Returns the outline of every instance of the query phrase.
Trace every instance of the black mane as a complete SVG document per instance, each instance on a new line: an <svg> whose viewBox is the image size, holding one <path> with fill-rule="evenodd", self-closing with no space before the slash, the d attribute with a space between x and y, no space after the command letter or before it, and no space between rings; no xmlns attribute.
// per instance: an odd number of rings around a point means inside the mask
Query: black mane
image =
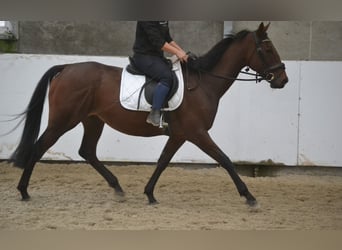
<svg viewBox="0 0 342 250"><path fill-rule="evenodd" d="M246 37L246 35L250 33L251 32L247 30L243 30L234 35L229 35L218 43L204 55L197 58L194 58L190 56L187 64L188 68L194 70L198 71L199 70L203 70L207 71L212 69L217 63L223 54L226 49L235 41L241 40L242 39Z"/></svg>

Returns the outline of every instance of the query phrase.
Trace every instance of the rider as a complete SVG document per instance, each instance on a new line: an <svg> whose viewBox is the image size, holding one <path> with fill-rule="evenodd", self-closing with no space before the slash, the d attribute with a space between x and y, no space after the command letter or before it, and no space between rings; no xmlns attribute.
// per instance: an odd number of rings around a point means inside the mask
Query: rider
<svg viewBox="0 0 342 250"><path fill-rule="evenodd" d="M134 53L133 58L136 67L149 77L158 81L158 83L153 96L152 110L148 116L146 122L158 127L160 123L161 111L166 100L168 93L172 86L172 70L168 62L164 56L164 52L176 55L181 62L186 62L188 57L182 48L171 38L169 30L168 21L137 21L135 40L133 48Z"/></svg>

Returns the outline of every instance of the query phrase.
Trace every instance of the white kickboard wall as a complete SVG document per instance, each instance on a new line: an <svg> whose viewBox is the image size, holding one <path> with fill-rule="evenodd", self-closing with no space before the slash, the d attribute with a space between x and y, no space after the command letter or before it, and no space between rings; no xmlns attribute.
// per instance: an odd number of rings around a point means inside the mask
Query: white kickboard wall
<svg viewBox="0 0 342 250"><path fill-rule="evenodd" d="M274 162L289 165L303 165L342 166L342 83L340 77L342 69L342 62L312 61L285 61L286 69L290 81L284 89L276 90L270 88L268 83L262 82L257 84L253 82L248 83L236 81L220 102L219 110L213 127L210 131L211 135L224 152L234 161L257 163L270 160ZM38 82L45 71L53 65L85 61L96 61L101 63L124 67L127 63L127 58L103 56L70 56L56 55L0 54L0 122L0 135L8 132L15 126L17 122L4 122L25 109ZM150 138L127 136L105 126L104 130L98 145L98 156L101 160L110 161L145 162L156 162L167 139L165 136ZM83 160L77 153L82 139L83 129L81 124L67 133L44 155L43 159L56 160ZM173 158L171 162L204 163L213 163L214 161L190 143L186 143ZM10 134L0 137L0 159L8 159L15 148L20 138L22 130L22 126ZM41 132L45 129L47 122L47 100L43 113Z"/></svg>

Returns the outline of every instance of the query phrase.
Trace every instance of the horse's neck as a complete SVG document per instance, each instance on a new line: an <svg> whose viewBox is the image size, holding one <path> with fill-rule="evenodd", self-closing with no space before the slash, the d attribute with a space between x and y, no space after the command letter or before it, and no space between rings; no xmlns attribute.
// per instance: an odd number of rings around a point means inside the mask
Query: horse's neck
<svg viewBox="0 0 342 250"><path fill-rule="evenodd" d="M246 55L245 57L246 52L243 47L237 44L234 44L226 51L220 60L210 73L214 76L220 76L218 77L212 77L212 83L210 83L210 87L211 91L214 91L218 98L221 98L232 85L234 82L234 78L238 78L237 77L241 70L246 64Z"/></svg>

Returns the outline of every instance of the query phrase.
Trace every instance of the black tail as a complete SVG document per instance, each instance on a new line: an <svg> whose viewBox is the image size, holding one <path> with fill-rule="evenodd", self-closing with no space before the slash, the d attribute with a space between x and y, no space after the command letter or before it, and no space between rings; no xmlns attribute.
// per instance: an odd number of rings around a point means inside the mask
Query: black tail
<svg viewBox="0 0 342 250"><path fill-rule="evenodd" d="M42 77L38 83L27 108L24 112L19 115L20 118L22 116L25 121L24 129L18 146L10 158L10 161L13 161L15 166L22 168L24 168L30 158L34 152L34 145L37 140L40 130L41 118L46 95L49 84L51 80L55 75L63 70L66 65L57 65L50 68Z"/></svg>

